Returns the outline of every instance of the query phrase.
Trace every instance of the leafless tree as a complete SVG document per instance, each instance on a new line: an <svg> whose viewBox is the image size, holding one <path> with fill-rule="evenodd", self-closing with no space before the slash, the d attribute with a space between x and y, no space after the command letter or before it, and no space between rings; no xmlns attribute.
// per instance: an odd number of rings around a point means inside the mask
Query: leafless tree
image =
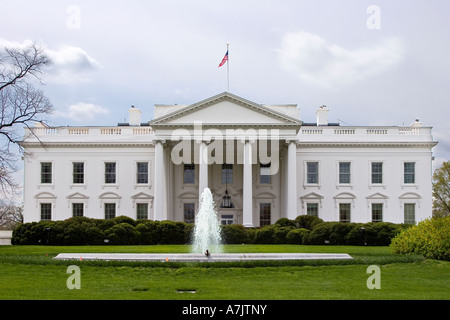
<svg viewBox="0 0 450 320"><path fill-rule="evenodd" d="M12 230L19 224L23 222L23 207L16 205L13 203L4 201L0 201L0 230L4 229L5 230Z"/></svg>
<svg viewBox="0 0 450 320"><path fill-rule="evenodd" d="M37 44L34 43L23 49L11 48L7 48L0 52L0 185L1 191L5 194L14 190L16 186L11 176L15 169L15 163L17 160L17 155L11 149L12 145L19 145L23 135L23 126L27 127L32 123L45 120L42 117L49 114L53 111L53 107L49 100L37 86L42 85L43 68L51 63L50 59L46 54L43 48Z"/></svg>

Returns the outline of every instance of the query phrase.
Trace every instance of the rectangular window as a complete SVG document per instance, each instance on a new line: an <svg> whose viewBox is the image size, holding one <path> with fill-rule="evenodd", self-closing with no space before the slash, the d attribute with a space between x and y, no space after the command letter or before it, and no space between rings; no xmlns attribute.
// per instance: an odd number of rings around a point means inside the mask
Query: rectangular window
<svg viewBox="0 0 450 320"><path fill-rule="evenodd" d="M383 220L383 204L381 203L372 203L372 222L382 222Z"/></svg>
<svg viewBox="0 0 450 320"><path fill-rule="evenodd" d="M269 203L260 203L260 226L270 225L271 223L271 204Z"/></svg>
<svg viewBox="0 0 450 320"><path fill-rule="evenodd" d="M318 217L318 212L319 204L317 203L307 203L307 215L311 216L315 216Z"/></svg>
<svg viewBox="0 0 450 320"><path fill-rule="evenodd" d="M72 216L75 217L80 217L84 216L84 204L82 203L72 203Z"/></svg>
<svg viewBox="0 0 450 320"><path fill-rule="evenodd" d="M195 223L195 204L193 203L184 203L184 222L189 223Z"/></svg>
<svg viewBox="0 0 450 320"><path fill-rule="evenodd" d="M40 206L40 210L41 220L51 220L52 203L41 203Z"/></svg>
<svg viewBox="0 0 450 320"><path fill-rule="evenodd" d="M259 182L262 184L271 184L271 173L270 175L271 169L271 163L265 164L260 163L260 175Z"/></svg>
<svg viewBox="0 0 450 320"><path fill-rule="evenodd" d="M383 163L381 162L372 162L371 165L371 183L374 184L382 184L383 182Z"/></svg>
<svg viewBox="0 0 450 320"><path fill-rule="evenodd" d="M319 163L317 162L307 162L307 183L310 184L318 184L319 182Z"/></svg>
<svg viewBox="0 0 450 320"><path fill-rule="evenodd" d="M351 220L351 204L349 203L340 203L339 206L339 221L342 222L350 222Z"/></svg>
<svg viewBox="0 0 450 320"><path fill-rule="evenodd" d="M105 183L108 184L115 184L116 182L116 163L114 162L109 162L105 163Z"/></svg>
<svg viewBox="0 0 450 320"><path fill-rule="evenodd" d="M148 184L148 162L138 162L137 165L137 180L136 180L138 184Z"/></svg>
<svg viewBox="0 0 450 320"><path fill-rule="evenodd" d="M233 182L233 165L231 164L222 164L222 184L232 184Z"/></svg>
<svg viewBox="0 0 450 320"><path fill-rule="evenodd" d="M414 184L415 182L415 163L413 162L405 162L404 165L404 183L407 184Z"/></svg>
<svg viewBox="0 0 450 320"><path fill-rule="evenodd" d="M221 217L221 224L223 225L227 225L234 224L234 218L233 214L222 214Z"/></svg>
<svg viewBox="0 0 450 320"><path fill-rule="evenodd" d="M404 206L404 223L407 224L415 224L415 204L413 203L405 203Z"/></svg>
<svg viewBox="0 0 450 320"><path fill-rule="evenodd" d="M184 164L184 170L183 183L186 184L194 184L195 182L195 164Z"/></svg>
<svg viewBox="0 0 450 320"><path fill-rule="evenodd" d="M136 216L138 220L148 220L148 203L137 203L136 206Z"/></svg>
<svg viewBox="0 0 450 320"><path fill-rule="evenodd" d="M73 184L84 184L84 163L80 162L74 162L73 165Z"/></svg>
<svg viewBox="0 0 450 320"><path fill-rule="evenodd" d="M105 203L104 205L104 209L105 219L113 219L116 215L116 204L114 203Z"/></svg>
<svg viewBox="0 0 450 320"><path fill-rule="evenodd" d="M42 162L41 165L41 183L44 184L51 184L52 182L52 163L50 162Z"/></svg>
<svg viewBox="0 0 450 320"><path fill-rule="evenodd" d="M350 169L351 163L349 162L339 162L339 183L342 184L350 184L351 180Z"/></svg>

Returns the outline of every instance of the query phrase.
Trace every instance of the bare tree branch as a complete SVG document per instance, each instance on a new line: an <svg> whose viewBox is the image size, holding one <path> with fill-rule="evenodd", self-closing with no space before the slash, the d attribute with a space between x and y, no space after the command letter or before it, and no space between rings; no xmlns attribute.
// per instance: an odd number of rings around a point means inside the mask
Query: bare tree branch
<svg viewBox="0 0 450 320"><path fill-rule="evenodd" d="M11 176L15 169L14 164L16 156L11 152L10 145L18 145L21 150L19 143L22 139L23 130L17 130L30 125L28 124L36 122L43 121L45 116L49 114L53 111L53 106L42 90L35 88L36 80L41 84L42 68L52 63L49 58L45 53L44 49L35 43L24 49L16 49L6 48L4 52L0 52L0 188L5 194L7 190L13 191L16 187Z"/></svg>

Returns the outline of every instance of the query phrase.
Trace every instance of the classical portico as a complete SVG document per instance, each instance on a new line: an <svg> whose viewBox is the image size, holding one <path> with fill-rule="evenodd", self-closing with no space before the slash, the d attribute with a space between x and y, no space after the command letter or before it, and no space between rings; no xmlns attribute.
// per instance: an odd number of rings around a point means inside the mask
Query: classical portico
<svg viewBox="0 0 450 320"><path fill-rule="evenodd" d="M273 106L263 106L226 92L189 106L155 106L169 111L150 122L155 134L155 163L154 216L156 220L185 220L185 206L193 203L196 211L199 204L199 198L204 188L209 187L213 193L220 214L224 223L240 223L247 227L260 226L260 214L265 211L269 220L262 223L271 223L282 215L294 219L297 214L296 147L297 135L301 125L301 121L293 117L296 111L295 105ZM223 196L230 197L230 205L223 206ZM194 174L190 179L185 177Z"/></svg>

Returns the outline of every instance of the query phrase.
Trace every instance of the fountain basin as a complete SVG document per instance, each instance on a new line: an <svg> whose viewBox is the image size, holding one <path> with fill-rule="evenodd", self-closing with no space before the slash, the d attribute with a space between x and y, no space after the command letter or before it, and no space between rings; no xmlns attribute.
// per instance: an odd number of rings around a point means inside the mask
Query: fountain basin
<svg viewBox="0 0 450 320"><path fill-rule="evenodd" d="M208 257L203 254L167 254L127 253L62 253L54 257L55 260L80 260L93 261L97 260L114 261L135 261L188 262L216 262L239 261L252 261L275 260L332 260L353 259L350 255L346 254L311 253L230 253L210 254Z"/></svg>

